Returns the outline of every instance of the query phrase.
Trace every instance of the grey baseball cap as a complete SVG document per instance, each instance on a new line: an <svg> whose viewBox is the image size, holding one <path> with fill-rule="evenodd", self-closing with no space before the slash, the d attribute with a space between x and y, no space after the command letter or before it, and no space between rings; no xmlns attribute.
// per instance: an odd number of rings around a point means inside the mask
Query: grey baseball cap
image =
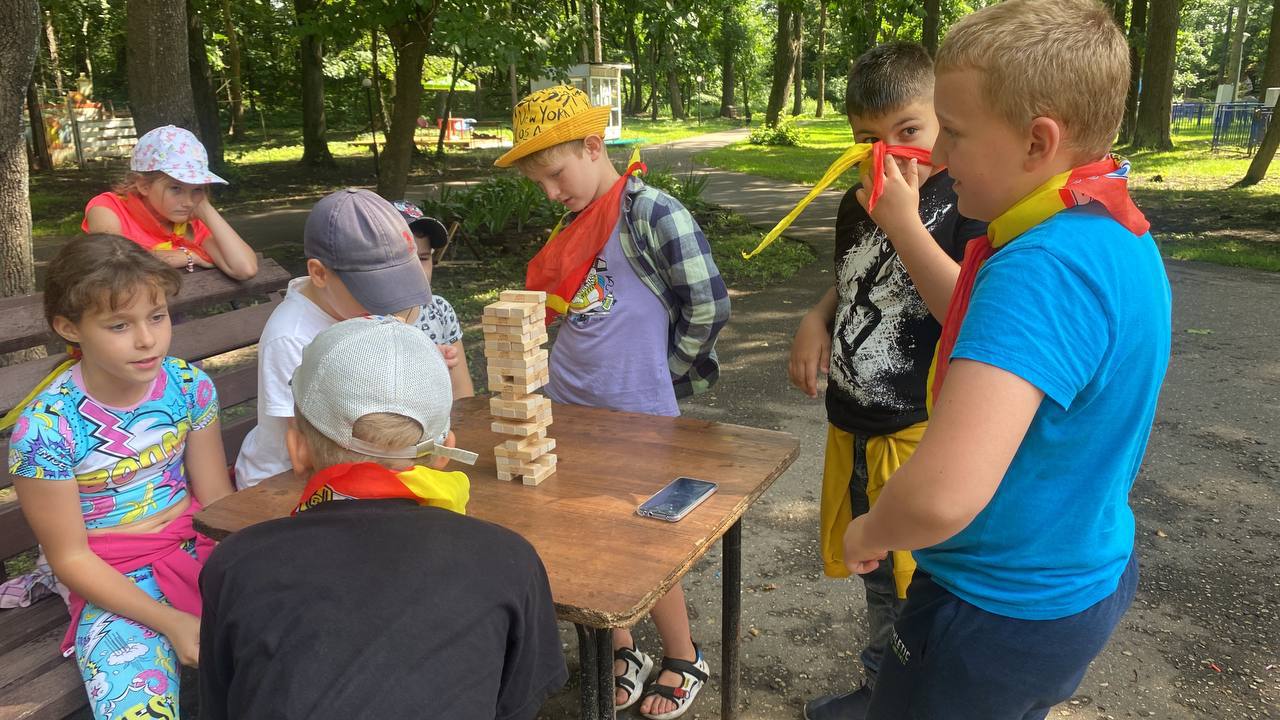
<svg viewBox="0 0 1280 720"><path fill-rule="evenodd" d="M429 304L431 299L429 283L418 259L414 237L401 215L388 201L368 190L347 188L335 192L318 201L309 214L304 227L304 252L307 258L315 258L335 273L357 301L371 314L390 314Z"/></svg>
<svg viewBox="0 0 1280 720"><path fill-rule="evenodd" d="M431 454L473 464L477 454L442 445L449 431L452 400L451 379L444 360L435 344L419 329L387 317L361 317L340 322L319 333L304 350L301 362L290 381L296 408L312 427L339 446L373 457L417 459ZM423 429L422 437L414 445L402 448L379 447L352 436L352 429L359 419L372 413L394 413L415 420Z"/></svg>

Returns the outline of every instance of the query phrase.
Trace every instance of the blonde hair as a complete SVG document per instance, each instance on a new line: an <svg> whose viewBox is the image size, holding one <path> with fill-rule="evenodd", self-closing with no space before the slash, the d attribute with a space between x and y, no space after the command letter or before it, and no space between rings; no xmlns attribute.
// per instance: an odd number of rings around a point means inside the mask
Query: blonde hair
<svg viewBox="0 0 1280 720"><path fill-rule="evenodd" d="M149 185L159 179L167 176L167 173L160 171L136 171L130 170L126 175L115 183L112 187L112 191L116 194L122 196L126 196L137 191L137 186L140 182L145 185Z"/></svg>
<svg viewBox="0 0 1280 720"><path fill-rule="evenodd" d="M565 153L571 151L576 157L581 157L585 150L585 138L580 138L557 144L520 158L514 163L519 170L523 171L533 168L540 168L548 166Z"/></svg>
<svg viewBox="0 0 1280 720"><path fill-rule="evenodd" d="M383 448L401 448L415 445L422 441L423 428L418 422L408 417L393 413L372 413L363 416L357 420L352 429L352 437ZM411 460L399 458L383 458L366 455L342 447L319 432L295 409L295 419L298 429L309 449L314 466L318 470L345 463L375 463L392 470L403 469L413 464Z"/></svg>
<svg viewBox="0 0 1280 720"><path fill-rule="evenodd" d="M937 75L950 71L975 70L982 74L983 95L987 103L1014 128L1023 129L1037 117L1050 117L1064 128L1064 145L1093 160L1110 150L1121 123L1130 76L1129 44L1106 8L1094 0L1005 0L962 18L947 34L934 62Z"/></svg>

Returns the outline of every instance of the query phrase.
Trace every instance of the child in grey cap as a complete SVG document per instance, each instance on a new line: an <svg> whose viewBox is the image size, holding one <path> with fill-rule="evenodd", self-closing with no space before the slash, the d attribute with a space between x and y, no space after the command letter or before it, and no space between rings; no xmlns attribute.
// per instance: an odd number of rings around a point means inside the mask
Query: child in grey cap
<svg viewBox="0 0 1280 720"><path fill-rule="evenodd" d="M383 198L367 190L346 188L321 199L308 215L303 237L307 276L291 280L284 301L272 312L259 341L257 414L258 424L245 438L235 465L235 483L240 490L291 469L285 445L286 424L295 412L289 381L301 361L303 349L324 329L342 320L371 314L396 316L411 323L431 300L429 282L418 259L413 235L397 211Z"/></svg>
<svg viewBox="0 0 1280 720"><path fill-rule="evenodd" d="M304 352L291 386L297 415L290 421L287 444L295 475L305 483L292 516L263 523L230 536L211 556L202 575L201 718L210 719L254 717L325 719L426 717L534 719L546 697L563 685L567 677L547 575L533 547L516 533L466 515L470 485L465 473L440 471L447 459L474 460L475 455L455 448L449 425L451 386L444 360L424 333L395 319L377 317L346 320L320 333Z"/></svg>

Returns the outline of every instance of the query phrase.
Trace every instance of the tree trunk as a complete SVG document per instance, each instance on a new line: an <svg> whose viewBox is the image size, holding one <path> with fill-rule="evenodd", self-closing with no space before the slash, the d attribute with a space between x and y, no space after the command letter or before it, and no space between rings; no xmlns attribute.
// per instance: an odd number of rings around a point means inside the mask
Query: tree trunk
<svg viewBox="0 0 1280 720"><path fill-rule="evenodd" d="M513 63L508 65L509 80L511 104L513 111L519 100L518 83L517 76L516 65Z"/></svg>
<svg viewBox="0 0 1280 720"><path fill-rule="evenodd" d="M217 172L222 171L224 164L223 146L216 92L206 49L203 23L190 0L186 1L189 55L188 59L193 101L200 130L199 134L208 155L211 167Z"/></svg>
<svg viewBox="0 0 1280 720"><path fill-rule="evenodd" d="M793 103L791 115L796 116L803 112L804 91L803 76L803 13L798 10L793 14L792 22L793 30L793 41L796 48L793 73L794 83Z"/></svg>
<svg viewBox="0 0 1280 720"><path fill-rule="evenodd" d="M1128 32L1131 66L1131 76L1126 98L1125 109L1119 136L1122 143L1131 143L1136 122L1138 94L1145 52L1147 0L1132 0L1132 4Z"/></svg>
<svg viewBox="0 0 1280 720"><path fill-rule="evenodd" d="M667 51L666 62L666 76L669 101L673 119L683 120L687 118L680 88L679 76L676 67L676 56L669 39L669 34L663 33Z"/></svg>
<svg viewBox="0 0 1280 720"><path fill-rule="evenodd" d="M924 12L922 32L922 43L931 56L936 55L939 41L940 15L940 0L924 0Z"/></svg>
<svg viewBox="0 0 1280 720"><path fill-rule="evenodd" d="M141 135L157 127L170 124L185 128L199 134L200 130L196 115L189 62L186 3L172 0L128 0L126 26L129 97L137 133Z"/></svg>
<svg viewBox="0 0 1280 720"><path fill-rule="evenodd" d="M1280 146L1280 117L1273 115L1261 144L1252 160L1245 176L1237 185L1242 186L1250 186L1261 182L1266 176L1270 165ZM1275 42L1271 43L1274 49Z"/></svg>
<svg viewBox="0 0 1280 720"><path fill-rule="evenodd" d="M592 26L592 62L597 63L603 63L601 24L601 5L599 0L593 0L590 7Z"/></svg>
<svg viewBox="0 0 1280 720"><path fill-rule="evenodd" d="M378 48L378 30L375 26L371 31L370 37L371 63L372 67L371 72L373 85L378 99L378 117L384 137L389 126L387 109L383 87L383 78L380 66ZM371 128L371 135L374 133Z"/></svg>
<svg viewBox="0 0 1280 720"><path fill-rule="evenodd" d="M749 126L751 122L753 114L749 96L749 91L751 83L751 78L750 74L744 74L741 81L743 100L743 113L745 121Z"/></svg>
<svg viewBox="0 0 1280 720"><path fill-rule="evenodd" d="M718 115L727 118L732 118L736 116L734 104L736 79L734 61L742 32L738 24L736 12L732 5L726 3L722 16L721 47L721 103Z"/></svg>
<svg viewBox="0 0 1280 720"><path fill-rule="evenodd" d="M826 102L825 54L826 38L826 28L828 13L827 0L821 0L819 17L817 61L817 105L815 117L821 119L824 115L824 110Z"/></svg>
<svg viewBox="0 0 1280 720"><path fill-rule="evenodd" d="M50 62L50 72L53 78L59 97L63 92L63 87L59 47L57 41L55 31L50 14L47 10L44 14L45 18L45 27L46 41L49 52Z"/></svg>
<svg viewBox="0 0 1280 720"><path fill-rule="evenodd" d="M327 144L327 128L324 102L323 39L314 28L314 19L309 16L318 9L319 0L293 0L298 24L308 28L300 37L302 85L303 135L304 150L301 164L315 166L337 166Z"/></svg>
<svg viewBox="0 0 1280 720"><path fill-rule="evenodd" d="M32 169L39 171L53 171L53 164L47 140L47 134L38 97L34 71L32 71L26 94L26 100L28 116L28 123L32 130Z"/></svg>
<svg viewBox="0 0 1280 720"><path fill-rule="evenodd" d="M458 55L454 53L452 61L450 87L445 97L444 106L440 116L443 120L440 124L437 141L436 156L443 158L445 153L444 142L451 118L452 105L456 89L457 78L460 72Z"/></svg>
<svg viewBox="0 0 1280 720"><path fill-rule="evenodd" d="M786 104L790 93L793 76L796 52L792 17L795 13L789 3L780 2L777 9L778 15L778 24L775 39L775 51L773 61L772 83L766 113L765 123L771 127L777 125L782 111Z"/></svg>
<svg viewBox="0 0 1280 720"><path fill-rule="evenodd" d="M231 118L230 136L237 141L243 140L245 135L243 108L243 99L241 83L241 65L240 48L232 12L231 0L222 0L224 23L228 46L228 67L231 102L230 110Z"/></svg>
<svg viewBox="0 0 1280 720"><path fill-rule="evenodd" d="M39 3L35 0L4 0L0 5L0 24L5 30L0 36L0 64L5 70L0 76L0 296L24 295L34 292L35 280L31 233L31 217L27 162L22 126L22 115L38 50L38 38L41 26Z"/></svg>
<svg viewBox="0 0 1280 720"><path fill-rule="evenodd" d="M1248 19L1248 0L1239 0L1227 64L1226 71L1227 82L1233 86L1232 101L1239 99L1239 89L1242 59L1242 54L1245 29Z"/></svg>
<svg viewBox="0 0 1280 720"><path fill-rule="evenodd" d="M428 11L419 10L405 22L387 28L387 34L397 51L398 61L395 76L395 100L377 185L377 193L390 200L403 198L409 172L411 159L415 149L414 137L422 94L422 75L425 58L429 47L433 21L440 0L433 0Z"/></svg>
<svg viewBox="0 0 1280 720"><path fill-rule="evenodd" d="M580 57L580 62L585 63L591 62L591 43L590 32L591 24L590 9L586 0L582 0L582 2L573 4L574 11L578 19L581 30Z"/></svg>
<svg viewBox="0 0 1280 720"><path fill-rule="evenodd" d="M1171 148L1170 131L1170 114L1172 99L1176 38L1179 22L1180 0L1152 0L1150 4L1151 14L1146 55L1142 75L1142 89L1132 144L1136 147L1162 150Z"/></svg>
<svg viewBox="0 0 1280 720"><path fill-rule="evenodd" d="M662 59L663 40L662 36L664 28L657 26L653 36L650 40L650 53L651 57L650 70L650 117L651 121L657 121L660 104L658 98L659 83L658 82L659 66Z"/></svg>
<svg viewBox="0 0 1280 720"><path fill-rule="evenodd" d="M627 22L626 40L633 67L631 71L632 92L629 105L627 110L628 114L638 114L644 111L642 105L644 100L643 87L641 79L643 66L638 37L635 30L635 17Z"/></svg>
<svg viewBox="0 0 1280 720"><path fill-rule="evenodd" d="M1261 93L1265 94L1266 88L1280 87L1280 2L1273 7L1271 20L1268 49L1263 72L1261 78ZM1273 125L1277 122L1273 119Z"/></svg>

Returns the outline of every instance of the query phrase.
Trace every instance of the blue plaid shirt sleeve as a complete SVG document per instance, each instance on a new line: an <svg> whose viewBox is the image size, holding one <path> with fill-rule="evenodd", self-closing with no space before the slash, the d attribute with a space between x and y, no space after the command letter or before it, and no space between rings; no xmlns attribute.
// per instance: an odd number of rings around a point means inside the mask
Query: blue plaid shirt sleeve
<svg viewBox="0 0 1280 720"><path fill-rule="evenodd" d="M669 362L677 397L686 397L709 389L718 378L718 362L714 349L716 338L730 317L730 302L725 284L715 263L707 239L691 213L675 199L658 192L649 217L649 225L656 240L659 260L657 269L669 294L664 300L675 312Z"/></svg>

